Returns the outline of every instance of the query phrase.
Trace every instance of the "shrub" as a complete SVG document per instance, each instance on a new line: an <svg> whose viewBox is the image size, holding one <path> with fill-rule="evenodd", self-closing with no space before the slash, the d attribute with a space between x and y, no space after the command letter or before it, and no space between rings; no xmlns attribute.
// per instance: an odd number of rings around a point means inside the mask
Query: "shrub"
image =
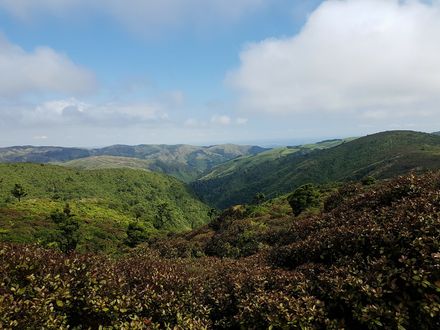
<svg viewBox="0 0 440 330"><path fill-rule="evenodd" d="M317 207L320 205L320 193L318 188L312 184L306 184L296 189L288 198L289 205L290 205L295 216L297 216L306 210L310 208Z"/></svg>

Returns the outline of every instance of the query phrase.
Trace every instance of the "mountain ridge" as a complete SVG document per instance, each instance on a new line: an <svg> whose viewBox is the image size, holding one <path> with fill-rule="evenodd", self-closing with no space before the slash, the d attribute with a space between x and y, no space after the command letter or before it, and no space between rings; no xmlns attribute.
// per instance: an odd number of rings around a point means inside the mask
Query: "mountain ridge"
<svg viewBox="0 0 440 330"><path fill-rule="evenodd" d="M227 144L208 146L195 146L183 144L173 145L150 145L144 144L132 146L119 144L106 147L86 149L88 148L61 147L55 146L17 146L0 148L0 162L5 163L17 163L21 162L42 163L56 163L63 166L62 163L90 157L108 156L117 157L129 157L148 161L145 165L145 169L160 172L171 175L185 182L193 180L208 170L217 165L240 156L257 154L268 149L257 146Z"/></svg>

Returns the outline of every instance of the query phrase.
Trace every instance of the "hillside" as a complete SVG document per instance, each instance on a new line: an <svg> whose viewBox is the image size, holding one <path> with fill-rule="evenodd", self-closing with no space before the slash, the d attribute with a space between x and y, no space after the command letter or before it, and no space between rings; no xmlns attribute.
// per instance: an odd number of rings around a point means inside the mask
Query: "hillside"
<svg viewBox="0 0 440 330"><path fill-rule="evenodd" d="M247 166L238 167L225 175L223 170L218 174L217 170L192 184L194 189L203 200L222 209L234 204L249 203L257 192L262 192L271 197L288 192L301 185L309 182L320 183L358 179L367 176L373 176L377 178L387 178L411 171L423 171L429 169L440 168L440 136L431 134L408 131L391 131L374 134L341 144L329 149L290 153L286 156L275 159L271 157L266 161L261 161L260 155L246 159ZM223 165L221 168L234 167L233 161Z"/></svg>
<svg viewBox="0 0 440 330"><path fill-rule="evenodd" d="M91 151L86 149L76 148L54 147L47 146L42 147L28 146L16 146L12 147L0 148L0 163L8 163L27 162L38 163L61 162L90 156Z"/></svg>
<svg viewBox="0 0 440 330"><path fill-rule="evenodd" d="M224 213L209 225L189 233L171 235L149 242L121 258L113 259L98 255L64 254L37 246L0 244L0 283L4 283L1 289L0 310L0 327L7 328L11 324L16 328L96 329L101 328L134 329L412 329L428 330L440 328L440 208L438 191L440 176L438 172L419 176L410 175L374 185L350 184L333 193L325 202L326 207L318 213L304 213L296 217L286 210L282 200L271 201L246 214L232 210Z"/></svg>
<svg viewBox="0 0 440 330"><path fill-rule="evenodd" d="M354 140L356 138L349 138L345 139L337 139L327 140L312 144L307 144L295 146L281 147L268 150L255 155L245 156L239 157L233 160L217 166L210 172L200 179L205 180L223 177L238 171L242 172L252 168L253 167L268 162L274 161L295 153L304 154L314 150L320 150L334 147L343 143Z"/></svg>
<svg viewBox="0 0 440 330"><path fill-rule="evenodd" d="M128 157L106 156L93 156L89 157L81 158L62 163L57 164L57 165L84 170L108 169L117 168L125 168L136 169L149 170L149 166L151 165L152 161L145 160L141 159Z"/></svg>
<svg viewBox="0 0 440 330"><path fill-rule="evenodd" d="M157 231L154 227L159 208L164 204L167 218L161 230L186 230L204 223L208 221L207 213L209 209L192 195L186 186L178 180L162 174L128 169L109 169L86 171L76 170L51 165L23 164L0 164L0 239L5 241L24 242L48 241L54 230L54 226L49 215L56 210L62 210L66 203L69 203L73 213L79 218L81 226L81 238L79 251L116 251L126 236L127 226L131 223L139 223L148 233ZM19 202L10 194L16 183L22 185L27 193L26 197Z"/></svg>
<svg viewBox="0 0 440 330"><path fill-rule="evenodd" d="M204 147L185 145L139 145L135 146L117 145L101 148L89 149L54 147L38 147L28 146L0 148L0 162L5 163L30 162L37 163L60 163L67 162L66 166L90 169L97 168L114 168L127 167L142 168L171 175L185 182L192 181L215 166L240 156L249 155L255 155L268 149L255 146L246 146L227 144ZM126 157L140 159L146 162L137 162L133 160L123 160L119 157ZM68 162L76 159L83 159L79 162ZM101 159L100 156L108 156ZM109 156L118 158L111 158Z"/></svg>

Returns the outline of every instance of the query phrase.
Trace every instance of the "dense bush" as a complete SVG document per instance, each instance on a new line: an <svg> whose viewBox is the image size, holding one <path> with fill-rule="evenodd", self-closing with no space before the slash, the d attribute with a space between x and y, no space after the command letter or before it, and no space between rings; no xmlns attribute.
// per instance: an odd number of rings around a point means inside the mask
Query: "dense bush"
<svg viewBox="0 0 440 330"><path fill-rule="evenodd" d="M141 246L123 258L117 260L95 255L63 254L33 246L0 244L0 328L48 328L52 329L89 328L153 329L158 328L187 329L391 329L440 329L440 172L419 177L409 176L380 184L342 188L332 198L336 201L322 214L284 217L280 219L262 218L261 222L232 214L216 221L215 229L206 227L184 235L172 235L149 242L149 248ZM202 256L208 247L222 249L228 243L248 257L235 259ZM264 249L252 247L263 242L267 245Z"/></svg>
<svg viewBox="0 0 440 330"><path fill-rule="evenodd" d="M319 207L320 203L320 193L318 188L312 184L306 184L296 189L293 193L288 196L288 201L292 209L294 215L297 216L306 210L315 207Z"/></svg>

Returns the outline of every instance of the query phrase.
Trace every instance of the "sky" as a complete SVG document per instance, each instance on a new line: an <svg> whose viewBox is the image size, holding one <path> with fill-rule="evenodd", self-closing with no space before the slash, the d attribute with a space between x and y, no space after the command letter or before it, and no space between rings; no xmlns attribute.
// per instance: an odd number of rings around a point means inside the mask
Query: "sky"
<svg viewBox="0 0 440 330"><path fill-rule="evenodd" d="M49 145L93 147L117 144L194 144L241 143L267 145L289 144L368 134L384 130L407 129L430 132L440 130L440 0L434 0L163 0L0 0L0 146L25 145Z"/></svg>

